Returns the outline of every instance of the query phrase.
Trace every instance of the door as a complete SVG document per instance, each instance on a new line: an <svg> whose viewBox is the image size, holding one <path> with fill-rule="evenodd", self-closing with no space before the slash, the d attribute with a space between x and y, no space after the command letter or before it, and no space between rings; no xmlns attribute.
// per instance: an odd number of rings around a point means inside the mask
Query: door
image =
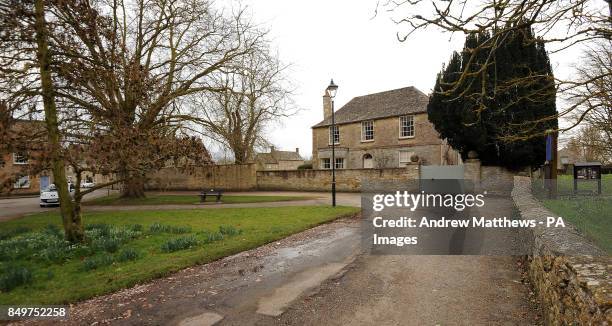
<svg viewBox="0 0 612 326"><path fill-rule="evenodd" d="M365 169L369 169L373 168L373 159L371 155L369 154L365 154L363 157L363 168Z"/></svg>
<svg viewBox="0 0 612 326"><path fill-rule="evenodd" d="M44 189L48 188L49 184L49 176L41 176L40 179L40 190L42 191Z"/></svg>

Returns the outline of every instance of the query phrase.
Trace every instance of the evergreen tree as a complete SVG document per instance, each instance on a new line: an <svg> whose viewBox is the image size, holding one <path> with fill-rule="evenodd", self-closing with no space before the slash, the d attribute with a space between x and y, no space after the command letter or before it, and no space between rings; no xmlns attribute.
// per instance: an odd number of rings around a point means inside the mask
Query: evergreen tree
<svg viewBox="0 0 612 326"><path fill-rule="evenodd" d="M496 40L491 39L490 33L473 34L467 35L462 53L453 52L449 62L438 75L433 94L428 105L429 119L443 138L466 158L469 151L473 150L477 152L483 164L504 166L513 169L541 165L545 159L545 142L544 131L557 128L557 121L549 117L556 115L555 86L551 66L543 43L534 37L530 28L509 30ZM490 51L489 43L498 42L494 51ZM471 56L472 51L477 51L475 57Z"/></svg>

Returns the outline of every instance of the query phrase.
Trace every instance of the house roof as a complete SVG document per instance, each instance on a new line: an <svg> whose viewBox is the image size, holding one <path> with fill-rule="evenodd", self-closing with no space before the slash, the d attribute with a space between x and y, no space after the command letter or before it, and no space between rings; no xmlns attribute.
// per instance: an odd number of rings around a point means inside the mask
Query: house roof
<svg viewBox="0 0 612 326"><path fill-rule="evenodd" d="M386 117L398 116L406 114L422 113L426 112L427 106L429 99L427 95L411 85L408 87L355 97L341 108L335 112L335 116L336 124L342 124ZM331 125L331 116L313 126L313 128L327 126Z"/></svg>
<svg viewBox="0 0 612 326"><path fill-rule="evenodd" d="M269 153L258 153L256 156L256 160L263 163L270 164L275 164L279 161L303 161L303 158L297 152L293 151L280 151L274 150Z"/></svg>

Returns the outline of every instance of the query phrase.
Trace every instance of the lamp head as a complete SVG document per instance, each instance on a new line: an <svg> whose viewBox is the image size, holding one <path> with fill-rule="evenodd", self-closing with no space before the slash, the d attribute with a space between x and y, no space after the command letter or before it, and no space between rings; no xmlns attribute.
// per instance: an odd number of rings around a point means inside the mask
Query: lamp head
<svg viewBox="0 0 612 326"><path fill-rule="evenodd" d="M333 79L332 79L329 86L328 86L326 90L329 96L333 99L336 95L338 87L338 85L334 84L334 83Z"/></svg>

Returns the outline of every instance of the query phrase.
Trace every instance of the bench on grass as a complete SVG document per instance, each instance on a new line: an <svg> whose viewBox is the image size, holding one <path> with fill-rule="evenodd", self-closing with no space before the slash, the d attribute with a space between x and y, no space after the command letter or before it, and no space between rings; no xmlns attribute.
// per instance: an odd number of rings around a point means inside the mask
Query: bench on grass
<svg viewBox="0 0 612 326"><path fill-rule="evenodd" d="M202 190L200 194L199 195L201 204L202 203L206 202L207 195L208 196L215 196L216 198L216 202L220 202L222 197L223 191L219 189L210 189L206 190Z"/></svg>

